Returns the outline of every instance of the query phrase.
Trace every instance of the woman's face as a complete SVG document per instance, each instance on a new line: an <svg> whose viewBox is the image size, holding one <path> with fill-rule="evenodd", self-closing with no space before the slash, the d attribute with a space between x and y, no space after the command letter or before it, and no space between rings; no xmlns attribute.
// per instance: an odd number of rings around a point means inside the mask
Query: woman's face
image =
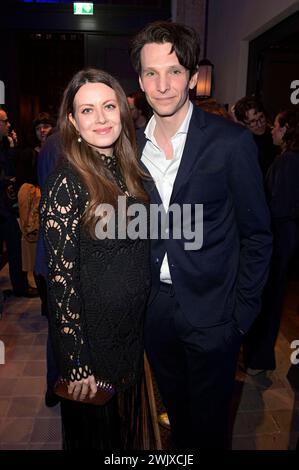
<svg viewBox="0 0 299 470"><path fill-rule="evenodd" d="M69 118L82 138L91 146L100 152L108 156L112 155L115 142L117 141L122 129L119 104L114 90L103 83L86 83L77 92L74 99L74 108L75 112L74 116L70 113Z"/></svg>
<svg viewBox="0 0 299 470"><path fill-rule="evenodd" d="M46 123L39 123L41 124L37 125L35 129L37 138L40 142L42 146L43 145L49 133L52 129L52 127L50 124Z"/></svg>
<svg viewBox="0 0 299 470"><path fill-rule="evenodd" d="M281 127L279 121L279 115L277 115L274 122L274 125L271 132L274 145L277 145L282 147L284 143L283 138L284 135L286 131L286 127Z"/></svg>

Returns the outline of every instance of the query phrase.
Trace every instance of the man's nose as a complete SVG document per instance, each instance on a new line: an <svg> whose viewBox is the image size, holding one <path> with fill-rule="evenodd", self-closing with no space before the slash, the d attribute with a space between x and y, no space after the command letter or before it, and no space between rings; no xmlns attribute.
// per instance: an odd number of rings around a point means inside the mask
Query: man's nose
<svg viewBox="0 0 299 470"><path fill-rule="evenodd" d="M158 79L158 89L161 93L165 93L169 88L169 82L168 77L165 73L165 75L160 75Z"/></svg>

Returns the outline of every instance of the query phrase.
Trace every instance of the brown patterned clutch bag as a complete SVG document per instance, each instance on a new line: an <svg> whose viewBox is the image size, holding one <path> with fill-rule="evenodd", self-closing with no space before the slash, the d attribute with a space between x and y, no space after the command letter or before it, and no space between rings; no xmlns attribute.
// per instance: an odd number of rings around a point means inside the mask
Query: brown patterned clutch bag
<svg viewBox="0 0 299 470"><path fill-rule="evenodd" d="M54 389L54 393L62 398L83 403L91 404L96 405L104 405L115 395L115 390L113 386L109 383L103 380L97 380L97 391L96 395L92 398L87 397L83 400L74 400L73 395L68 393L68 381L64 379L60 378L56 383Z"/></svg>

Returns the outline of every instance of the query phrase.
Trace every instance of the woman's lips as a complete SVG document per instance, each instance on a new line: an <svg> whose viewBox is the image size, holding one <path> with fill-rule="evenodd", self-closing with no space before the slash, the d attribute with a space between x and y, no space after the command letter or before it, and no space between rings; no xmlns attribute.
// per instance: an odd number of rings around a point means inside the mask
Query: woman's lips
<svg viewBox="0 0 299 470"><path fill-rule="evenodd" d="M113 128L109 127L107 127L105 128L95 129L94 132L100 135L104 135L108 134L111 130Z"/></svg>

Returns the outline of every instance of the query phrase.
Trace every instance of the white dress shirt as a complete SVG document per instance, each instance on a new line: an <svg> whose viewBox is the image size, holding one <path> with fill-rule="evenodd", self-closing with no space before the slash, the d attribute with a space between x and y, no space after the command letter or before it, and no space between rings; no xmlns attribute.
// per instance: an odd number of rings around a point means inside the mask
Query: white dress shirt
<svg viewBox="0 0 299 470"><path fill-rule="evenodd" d="M190 101L187 114L178 131L172 136L171 141L173 148L173 159L167 160L164 152L159 146L154 136L156 122L154 114L148 124L144 132L147 139L147 142L144 148L141 159L143 163L147 168L151 175L155 183L165 210L167 213L175 180L181 160L185 144L190 121L193 109L193 105ZM166 283L172 283L166 251L161 267L160 274L160 281Z"/></svg>

